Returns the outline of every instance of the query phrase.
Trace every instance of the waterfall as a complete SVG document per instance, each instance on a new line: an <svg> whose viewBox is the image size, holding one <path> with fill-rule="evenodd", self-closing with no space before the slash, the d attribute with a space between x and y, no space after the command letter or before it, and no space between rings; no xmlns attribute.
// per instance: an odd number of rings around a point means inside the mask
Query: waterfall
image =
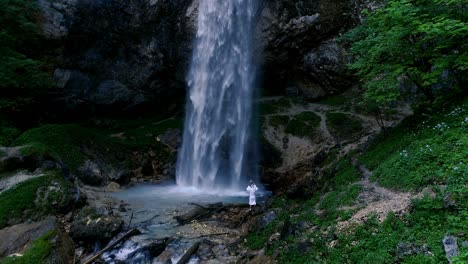
<svg viewBox="0 0 468 264"><path fill-rule="evenodd" d="M255 8L255 0L200 0L198 11L197 33L195 38L191 64L187 78L188 92L183 139L177 162L176 177L178 185L196 187L202 189L240 189L255 172L249 165L252 161L251 118L255 71L252 60L252 45Z"/></svg>

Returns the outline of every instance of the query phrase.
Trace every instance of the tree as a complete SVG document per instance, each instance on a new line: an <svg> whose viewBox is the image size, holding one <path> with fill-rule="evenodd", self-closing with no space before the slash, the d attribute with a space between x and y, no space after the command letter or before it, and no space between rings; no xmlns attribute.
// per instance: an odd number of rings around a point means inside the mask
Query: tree
<svg viewBox="0 0 468 264"><path fill-rule="evenodd" d="M35 96L41 93L51 85L51 74L46 64L42 61L41 57L45 52L42 45L43 40L37 23L39 19L37 2L33 0L0 0L0 109L4 112L14 111L33 100Z"/></svg>
<svg viewBox="0 0 468 264"><path fill-rule="evenodd" d="M343 39L351 42L351 50L352 61L348 67L357 74L366 91L364 96L380 104L386 104L400 97L400 92L398 88L400 78L404 77L410 80L425 97L431 102L445 93L440 87L449 87L453 90L460 90L466 83L468 60L466 35L468 36L467 12L468 0L389 0L385 6L371 13L367 12L364 23L346 34Z"/></svg>

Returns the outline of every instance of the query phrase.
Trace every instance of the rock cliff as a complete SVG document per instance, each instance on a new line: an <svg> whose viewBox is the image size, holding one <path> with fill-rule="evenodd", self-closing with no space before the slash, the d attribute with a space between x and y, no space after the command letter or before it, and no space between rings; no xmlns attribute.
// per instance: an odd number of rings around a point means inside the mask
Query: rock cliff
<svg viewBox="0 0 468 264"><path fill-rule="evenodd" d="M43 14L42 27L44 35L48 38L60 41L60 55L55 66L56 96L68 109L97 111L126 112L138 110L172 110L182 108L185 89L185 74L190 61L192 41L196 27L198 0L138 0L134 1L74 0L39 0ZM268 92L282 94L287 91L303 95L307 98L316 98L345 89L350 86L350 79L345 72L345 50L335 41L341 32L358 23L360 11L368 5L348 0L302 1L266 0L259 2L256 29L257 62L261 66L260 85Z"/></svg>

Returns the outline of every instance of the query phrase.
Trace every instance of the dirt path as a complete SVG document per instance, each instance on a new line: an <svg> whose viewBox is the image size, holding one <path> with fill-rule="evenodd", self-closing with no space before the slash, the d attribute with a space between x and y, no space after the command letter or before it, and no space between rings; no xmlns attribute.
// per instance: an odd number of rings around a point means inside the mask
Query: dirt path
<svg viewBox="0 0 468 264"><path fill-rule="evenodd" d="M345 229L352 225L361 223L367 220L370 215L375 214L380 222L384 221L388 213L392 212L398 215L407 214L410 207L411 200L421 196L421 193L415 194L408 192L402 192L393 190L379 186L376 182L372 182L369 180L372 175L371 171L361 164L357 164L357 160L353 159L353 163L358 169L362 177L362 180L355 184L361 185L361 192L356 200L357 204L353 206L343 207L339 210L351 210L360 208L349 220L340 222L337 225L340 230Z"/></svg>

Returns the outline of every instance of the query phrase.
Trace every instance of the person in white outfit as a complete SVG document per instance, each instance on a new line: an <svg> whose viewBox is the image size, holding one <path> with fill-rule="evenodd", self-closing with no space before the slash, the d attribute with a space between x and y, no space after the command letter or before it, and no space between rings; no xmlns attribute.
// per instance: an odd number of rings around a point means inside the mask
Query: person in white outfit
<svg viewBox="0 0 468 264"><path fill-rule="evenodd" d="M255 193L258 189L254 182L252 180L248 182L250 183L246 189L249 193L249 199L250 211L252 208L252 206L256 205L256 200Z"/></svg>

